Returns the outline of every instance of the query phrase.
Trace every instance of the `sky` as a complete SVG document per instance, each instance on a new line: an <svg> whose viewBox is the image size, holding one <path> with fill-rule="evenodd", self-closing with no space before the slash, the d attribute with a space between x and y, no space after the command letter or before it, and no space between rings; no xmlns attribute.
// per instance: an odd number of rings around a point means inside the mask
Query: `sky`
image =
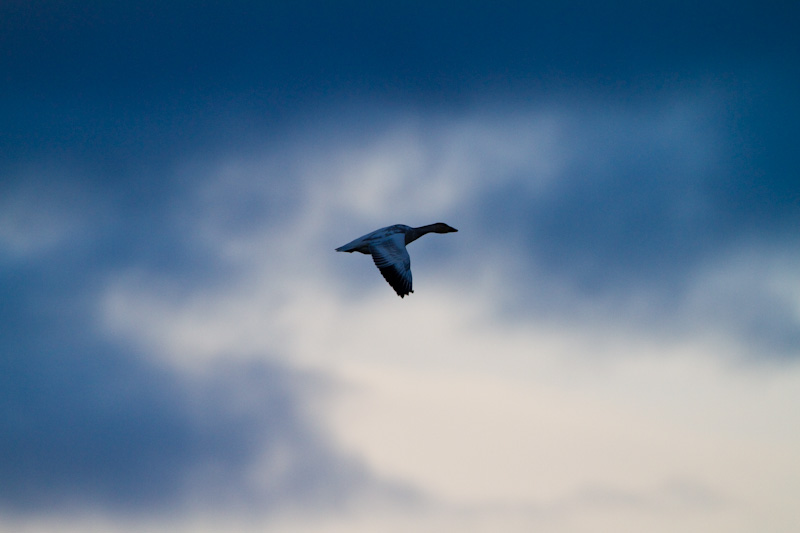
<svg viewBox="0 0 800 533"><path fill-rule="evenodd" d="M0 7L0 532L5 532L500 531L797 531L800 511L800 167L796 155L800 117L800 7L788 2L267 2L95 2L7 0ZM426 236L410 245L415 293L398 299L368 257L333 250L361 235L396 222L416 226L442 221L459 233Z"/></svg>

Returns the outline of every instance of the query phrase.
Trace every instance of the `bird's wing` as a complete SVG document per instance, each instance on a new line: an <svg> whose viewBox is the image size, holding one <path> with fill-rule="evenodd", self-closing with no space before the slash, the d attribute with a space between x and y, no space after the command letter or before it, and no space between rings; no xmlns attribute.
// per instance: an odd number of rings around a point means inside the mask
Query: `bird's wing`
<svg viewBox="0 0 800 533"><path fill-rule="evenodd" d="M341 252L351 252L358 251L362 253L369 253L369 240L372 236L374 232L369 234L362 236L340 247L336 248L336 251Z"/></svg>
<svg viewBox="0 0 800 533"><path fill-rule="evenodd" d="M379 242L391 237L392 234L397 232L397 225L379 229L364 235L340 247L336 248L336 251L341 252L353 252L357 251L366 254L371 253L370 248L373 243Z"/></svg>
<svg viewBox="0 0 800 533"><path fill-rule="evenodd" d="M377 267L385 279L401 298L412 292L412 276L410 268L410 258L405 246L405 235L401 233L395 233L380 241L370 244L370 252Z"/></svg>

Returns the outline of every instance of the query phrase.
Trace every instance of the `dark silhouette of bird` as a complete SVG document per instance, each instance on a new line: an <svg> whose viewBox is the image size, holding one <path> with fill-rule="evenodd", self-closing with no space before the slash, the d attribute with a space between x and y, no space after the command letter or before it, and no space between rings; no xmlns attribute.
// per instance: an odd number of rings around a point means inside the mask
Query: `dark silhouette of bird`
<svg viewBox="0 0 800 533"><path fill-rule="evenodd" d="M444 223L435 223L415 228L400 224L390 226L376 230L335 249L339 252L358 252L371 255L376 266L389 284L401 298L412 292L412 276L410 268L410 257L405 246L428 233L444 233L457 232L458 230Z"/></svg>

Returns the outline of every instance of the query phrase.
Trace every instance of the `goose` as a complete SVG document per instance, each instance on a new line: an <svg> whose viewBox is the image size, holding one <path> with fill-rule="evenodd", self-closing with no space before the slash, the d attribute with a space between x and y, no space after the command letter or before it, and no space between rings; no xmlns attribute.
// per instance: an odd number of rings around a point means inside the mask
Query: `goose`
<svg viewBox="0 0 800 533"><path fill-rule="evenodd" d="M408 244L428 233L444 233L457 232L458 230L446 224L440 222L415 228L400 224L384 227L360 237L336 249L337 252L358 252L371 255L376 266L389 284L401 298L412 292L412 276L410 268L410 258L406 248Z"/></svg>

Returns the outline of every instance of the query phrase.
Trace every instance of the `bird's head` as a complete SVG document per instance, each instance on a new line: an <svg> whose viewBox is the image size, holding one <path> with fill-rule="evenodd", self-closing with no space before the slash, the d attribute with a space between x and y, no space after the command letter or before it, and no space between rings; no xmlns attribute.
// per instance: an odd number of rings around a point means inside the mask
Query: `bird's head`
<svg viewBox="0 0 800 533"><path fill-rule="evenodd" d="M433 225L433 231L437 233L444 233L457 232L458 230L444 223L438 222Z"/></svg>

